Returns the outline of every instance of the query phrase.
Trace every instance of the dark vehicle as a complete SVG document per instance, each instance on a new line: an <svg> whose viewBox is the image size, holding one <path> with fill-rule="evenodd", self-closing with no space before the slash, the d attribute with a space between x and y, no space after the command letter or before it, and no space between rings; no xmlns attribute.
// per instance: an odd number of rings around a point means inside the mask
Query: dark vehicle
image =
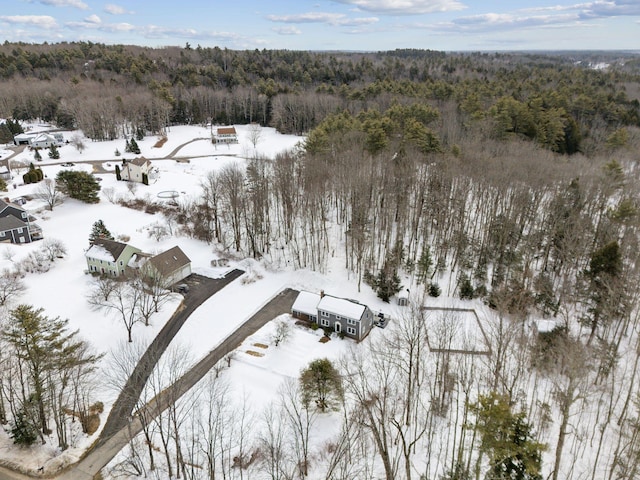
<svg viewBox="0 0 640 480"><path fill-rule="evenodd" d="M73 167L74 165L74 163L70 162L65 162L67 163L62 163L61 166L64 167Z"/></svg>
<svg viewBox="0 0 640 480"><path fill-rule="evenodd" d="M189 289L189 286L186 284L179 284L178 286L177 284L176 290L180 293L188 293Z"/></svg>

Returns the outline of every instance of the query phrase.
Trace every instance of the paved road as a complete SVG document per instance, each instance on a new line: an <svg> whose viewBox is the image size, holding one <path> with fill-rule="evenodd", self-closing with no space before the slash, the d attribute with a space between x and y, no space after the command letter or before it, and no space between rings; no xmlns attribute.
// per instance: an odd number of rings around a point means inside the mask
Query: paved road
<svg viewBox="0 0 640 480"><path fill-rule="evenodd" d="M143 416L148 419L153 418L158 415L176 401L194 386L210 371L212 367L226 355L237 348L245 339L278 315L289 312L299 292L291 289L285 289L274 297L262 308L237 329L172 385L163 391L160 395L143 407L145 412ZM122 425L119 431L113 433L110 437L90 451L82 460L58 478L65 480L90 480L106 466L113 457L127 445L128 440L142 431L140 417L137 413L131 421Z"/></svg>
<svg viewBox="0 0 640 480"><path fill-rule="evenodd" d="M190 289L181 305L161 330L141 358L126 383L117 399L114 403L108 418L97 442L98 446L125 426L138 400L148 378L160 358L174 337L194 310L214 294L245 272L235 269L226 274L223 278L215 279L193 274L184 281L190 285Z"/></svg>

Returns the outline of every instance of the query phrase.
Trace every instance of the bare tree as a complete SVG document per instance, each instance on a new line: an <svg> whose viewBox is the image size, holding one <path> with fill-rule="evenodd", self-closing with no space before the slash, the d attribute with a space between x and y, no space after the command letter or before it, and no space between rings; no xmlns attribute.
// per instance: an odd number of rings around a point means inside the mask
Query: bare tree
<svg viewBox="0 0 640 480"><path fill-rule="evenodd" d="M14 270L4 269L0 275L0 306L5 306L14 300L14 298L18 296L27 289L23 281L20 273Z"/></svg>
<svg viewBox="0 0 640 480"><path fill-rule="evenodd" d="M291 334L291 324L284 319L280 319L275 322L275 329L272 334L271 339L276 347L281 343L285 343Z"/></svg>
<svg viewBox="0 0 640 480"><path fill-rule="evenodd" d="M50 262L54 262L56 258L61 258L66 255L67 251L66 247L62 241L57 239L52 238L48 238L43 241L40 249L46 257Z"/></svg>
<svg viewBox="0 0 640 480"><path fill-rule="evenodd" d="M260 142L262 135L262 128L259 124L253 123L248 127L248 137L255 150L257 148L257 144Z"/></svg>
<svg viewBox="0 0 640 480"><path fill-rule="evenodd" d="M142 322L142 318L139 311L139 307L141 300L141 293L139 289L135 288L128 282L115 282L112 286L113 288L105 299L105 291L102 285L97 285L89 294L88 301L92 308L115 313L125 327L127 334L128 342L132 342L132 330L136 323Z"/></svg>
<svg viewBox="0 0 640 480"><path fill-rule="evenodd" d="M63 201L64 196L58 187L56 180L47 178L38 184L38 186L35 191L35 196L47 204L47 207L51 212L55 206L60 205Z"/></svg>
<svg viewBox="0 0 640 480"><path fill-rule="evenodd" d="M74 134L71 138L70 142L76 149L79 153L82 153L86 147L82 137L78 134Z"/></svg>

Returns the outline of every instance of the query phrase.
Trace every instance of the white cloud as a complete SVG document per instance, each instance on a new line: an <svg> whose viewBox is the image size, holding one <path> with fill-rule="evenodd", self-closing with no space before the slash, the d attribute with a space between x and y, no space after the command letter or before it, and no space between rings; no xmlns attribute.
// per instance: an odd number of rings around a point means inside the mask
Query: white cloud
<svg viewBox="0 0 640 480"><path fill-rule="evenodd" d="M381 14L400 15L406 15L423 14L461 10L467 7L457 0L334 0L336 2L355 6L362 10Z"/></svg>
<svg viewBox="0 0 640 480"><path fill-rule="evenodd" d="M15 16L0 16L0 21L11 24L29 25L33 25L48 29L52 29L58 26L56 21L53 17L49 16L29 15L17 15Z"/></svg>
<svg viewBox="0 0 640 480"><path fill-rule="evenodd" d="M279 16L275 15L271 15L267 16L267 19L274 22L285 23L323 23L336 26L356 26L374 23L379 21L379 19L375 17L348 18L346 14L318 12L309 12L309 13L286 15Z"/></svg>
<svg viewBox="0 0 640 480"><path fill-rule="evenodd" d="M277 33L281 35L298 35L303 34L301 30L294 26L284 26L282 27L274 27L272 30Z"/></svg>
<svg viewBox="0 0 640 480"><path fill-rule="evenodd" d="M102 21L98 15L93 14L86 18L85 17L85 22L95 24L101 24L102 22Z"/></svg>
<svg viewBox="0 0 640 480"><path fill-rule="evenodd" d="M106 4L104 8L104 11L109 14L114 15L132 14L134 12L126 10L124 7L114 4Z"/></svg>
<svg viewBox="0 0 640 480"><path fill-rule="evenodd" d="M71 7L78 8L84 10L89 9L88 5L80 0L39 0L42 4L51 6L60 7Z"/></svg>

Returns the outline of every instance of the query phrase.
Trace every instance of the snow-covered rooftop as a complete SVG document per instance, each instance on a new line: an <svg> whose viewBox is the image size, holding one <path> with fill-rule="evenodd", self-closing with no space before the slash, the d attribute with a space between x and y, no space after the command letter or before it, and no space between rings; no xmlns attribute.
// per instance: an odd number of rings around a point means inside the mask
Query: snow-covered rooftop
<svg viewBox="0 0 640 480"><path fill-rule="evenodd" d="M301 291L295 301L292 307L292 311L295 311L306 314L317 315L317 308L321 298L319 294L317 294L305 291Z"/></svg>
<svg viewBox="0 0 640 480"><path fill-rule="evenodd" d="M320 301L317 306L318 310L326 311L338 315L355 319L360 319L364 312L366 306L349 300L325 295Z"/></svg>

